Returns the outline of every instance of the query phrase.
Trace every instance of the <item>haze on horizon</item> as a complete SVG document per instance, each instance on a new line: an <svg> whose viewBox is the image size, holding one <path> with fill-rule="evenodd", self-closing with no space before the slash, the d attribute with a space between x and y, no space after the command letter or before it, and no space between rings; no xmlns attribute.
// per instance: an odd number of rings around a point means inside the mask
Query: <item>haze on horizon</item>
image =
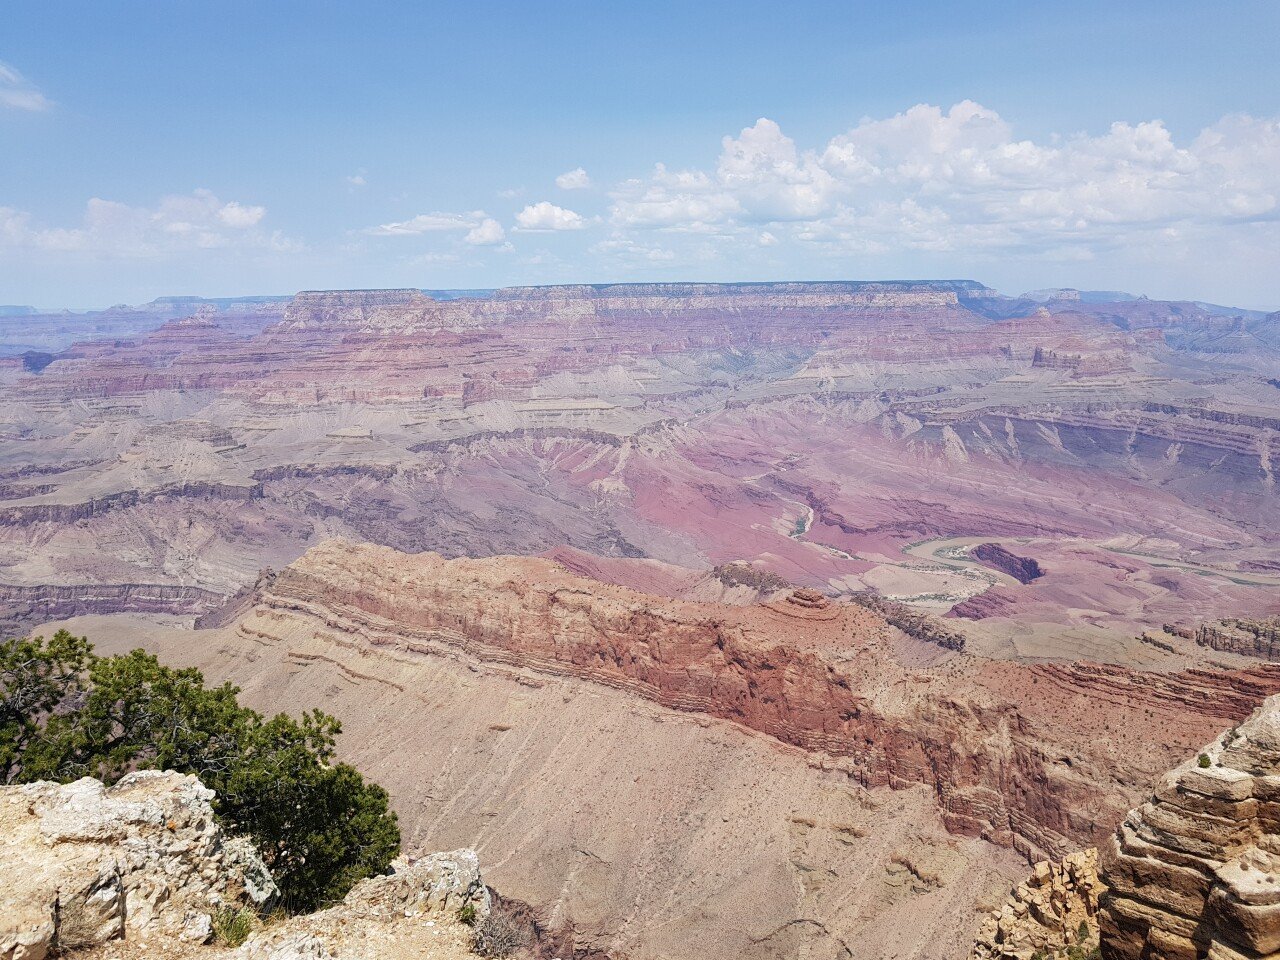
<svg viewBox="0 0 1280 960"><path fill-rule="evenodd" d="M923 3L901 12L868 3L799 2L785 13L764 2L642 5L333 3L16 3L7 6L0 55L0 303L91 308L176 294L230 296L347 287L465 288L567 282L972 277L1008 293L1063 285L1269 309L1280 307L1280 69L1274 57L1280 6L1268 2L1103 4Z"/></svg>

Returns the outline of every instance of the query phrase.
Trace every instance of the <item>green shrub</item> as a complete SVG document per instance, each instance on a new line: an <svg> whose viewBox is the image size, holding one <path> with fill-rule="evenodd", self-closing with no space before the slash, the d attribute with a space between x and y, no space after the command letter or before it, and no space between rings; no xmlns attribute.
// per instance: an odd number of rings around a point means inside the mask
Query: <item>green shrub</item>
<svg viewBox="0 0 1280 960"><path fill-rule="evenodd" d="M0 772L6 784L46 779L66 782L90 775L109 783L138 768L168 769L194 774L216 792L215 811L228 830L251 837L273 874L289 910L310 910L338 900L359 880L382 871L399 850L400 831L383 788L365 781L353 767L333 762L334 746L341 729L338 720L315 709L296 720L283 713L269 719L237 702L238 688L226 683L210 689L197 669L170 669L142 650L106 658L95 657L87 640L59 631L49 642L40 638L0 642Z"/></svg>
<svg viewBox="0 0 1280 960"><path fill-rule="evenodd" d="M1201 753L1198 758L1198 766L1201 768L1210 768L1212 762L1210 756L1204 753Z"/></svg>
<svg viewBox="0 0 1280 960"><path fill-rule="evenodd" d="M469 926L474 926L477 920L477 913L474 904L470 903L465 903L457 912L457 919L462 923Z"/></svg>
<svg viewBox="0 0 1280 960"><path fill-rule="evenodd" d="M212 928L215 939L219 944L232 948L240 947L253 931L257 917L248 907L238 910L229 907L218 910L212 917Z"/></svg>

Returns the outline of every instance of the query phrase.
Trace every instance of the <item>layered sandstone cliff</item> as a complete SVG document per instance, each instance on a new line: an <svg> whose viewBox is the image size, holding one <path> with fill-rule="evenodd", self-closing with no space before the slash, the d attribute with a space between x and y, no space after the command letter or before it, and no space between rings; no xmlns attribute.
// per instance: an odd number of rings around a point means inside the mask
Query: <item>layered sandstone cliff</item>
<svg viewBox="0 0 1280 960"><path fill-rule="evenodd" d="M1128 815L1103 853L1103 881L1111 888L1101 910L1102 954L1106 960L1252 960L1275 957L1280 949L1280 698L1271 697L1241 725L1231 728L1164 778L1151 799Z"/></svg>
<svg viewBox="0 0 1280 960"><path fill-rule="evenodd" d="M1280 661L1280 618L1273 617L1260 620L1234 618L1200 625L1194 632L1193 637L1197 644L1215 650L1226 651L1270 661Z"/></svg>
<svg viewBox="0 0 1280 960"><path fill-rule="evenodd" d="M382 649L398 655L459 658L605 685L671 709L725 719L807 751L835 758L864 787L928 785L950 830L1017 847L1029 856L1063 856L1078 842L1103 838L1190 733L1245 715L1260 698L1280 688L1280 672L1267 668L1237 675L1136 673L1095 664L1023 667L938 651L950 660L936 670L909 669L897 652L903 640L873 609L831 601L806 590L764 605L730 606L657 597L577 577L552 561L534 558L446 559L333 541L313 549L268 585L237 629L247 639L272 645L303 634L354 652ZM1155 718L1163 735L1154 739L1128 735Z"/></svg>

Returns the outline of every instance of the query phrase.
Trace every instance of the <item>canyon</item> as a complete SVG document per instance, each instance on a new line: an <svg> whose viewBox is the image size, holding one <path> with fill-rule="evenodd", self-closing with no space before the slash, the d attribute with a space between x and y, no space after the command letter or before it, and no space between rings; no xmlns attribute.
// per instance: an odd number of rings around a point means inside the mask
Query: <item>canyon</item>
<svg viewBox="0 0 1280 960"><path fill-rule="evenodd" d="M1103 847L1168 769L1280 690L1274 619L1280 615L1280 515L1273 474L1280 444L1280 317L1190 303L1043 294L1007 298L973 281L562 286L481 291L334 291L126 311L129 329L71 341L61 334L0 357L0 624L10 634L67 625L108 652L142 646L240 687L265 712L322 704L344 722L343 757L389 788L412 852L476 847L496 891L524 904L584 958L733 957L966 957L985 916L1025 880L1029 865Z"/></svg>

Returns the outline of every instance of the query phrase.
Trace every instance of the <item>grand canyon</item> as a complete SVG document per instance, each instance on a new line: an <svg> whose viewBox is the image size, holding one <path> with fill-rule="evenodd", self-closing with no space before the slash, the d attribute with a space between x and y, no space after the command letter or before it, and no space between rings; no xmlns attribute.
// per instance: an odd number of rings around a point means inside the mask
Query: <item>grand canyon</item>
<svg viewBox="0 0 1280 960"><path fill-rule="evenodd" d="M1007 297L975 281L584 284L463 291L343 290L221 301L177 298L87 315L48 316L13 308L0 318L0 620L11 637L67 627L111 653L139 646L237 685L264 712L322 704L344 723L339 755L387 787L411 852L475 848L491 889L533 919L545 957L874 958L1030 957L1041 941L1001 945L988 916L1051 882L1085 891L1083 851L1099 849L1118 900L1080 913L1108 956L1263 956L1263 952L1195 953L1199 932L1169 948L1161 925L1125 903L1151 903L1164 875L1133 881L1138 808L1178 765L1230 728L1263 743L1254 712L1280 685L1280 314L1065 288ZM1179 819L1147 804L1165 846ZM1238 777L1271 775L1236 758Z"/></svg>

